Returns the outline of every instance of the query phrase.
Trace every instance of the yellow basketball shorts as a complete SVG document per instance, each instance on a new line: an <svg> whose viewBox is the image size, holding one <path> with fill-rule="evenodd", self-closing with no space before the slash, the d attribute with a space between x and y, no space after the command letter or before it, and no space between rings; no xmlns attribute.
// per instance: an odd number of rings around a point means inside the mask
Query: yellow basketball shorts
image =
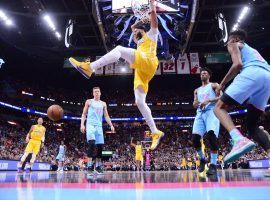
<svg viewBox="0 0 270 200"><path fill-rule="evenodd" d="M134 89L135 89L141 85L146 94L148 91L149 83L154 76L158 66L158 60L156 56L148 56L143 52L136 50L135 51L135 59L134 64L132 64L129 66L135 70L134 81Z"/></svg>
<svg viewBox="0 0 270 200"><path fill-rule="evenodd" d="M143 159L142 155L136 155L135 158L136 161L142 161Z"/></svg>
<svg viewBox="0 0 270 200"><path fill-rule="evenodd" d="M27 145L25 151L27 153L32 153L36 155L39 153L41 144L41 141L32 140L32 138Z"/></svg>

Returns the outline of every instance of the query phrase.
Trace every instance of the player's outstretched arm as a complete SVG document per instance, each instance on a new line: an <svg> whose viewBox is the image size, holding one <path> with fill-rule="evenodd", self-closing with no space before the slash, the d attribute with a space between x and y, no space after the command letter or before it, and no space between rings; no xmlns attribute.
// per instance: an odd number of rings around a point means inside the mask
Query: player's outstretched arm
<svg viewBox="0 0 270 200"><path fill-rule="evenodd" d="M158 28L158 22L156 10L155 0L150 0L150 6L151 10L150 15L150 22L151 28Z"/></svg>

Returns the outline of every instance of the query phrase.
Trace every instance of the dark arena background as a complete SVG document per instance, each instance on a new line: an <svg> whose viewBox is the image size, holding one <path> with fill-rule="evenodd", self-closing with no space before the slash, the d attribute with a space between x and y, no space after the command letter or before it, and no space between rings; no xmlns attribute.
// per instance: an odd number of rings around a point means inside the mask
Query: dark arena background
<svg viewBox="0 0 270 200"><path fill-rule="evenodd" d="M270 149L266 150L247 132L247 103L230 107L229 113L237 129L247 138L254 142L256 146L231 163L225 161L235 142L226 129L221 124L217 140L218 150L216 161L213 168L213 156L210 134L204 134L202 143L204 159L194 145L192 133L196 111L194 107L194 90L202 86L201 69L207 67L212 71L211 82L221 83L233 63L227 48L229 33L241 28L247 32L246 43L257 50L266 61L270 62L270 0L155 0L158 25L157 47L158 67L150 83L144 106L149 106L157 128L165 134L156 149L151 146L157 134L152 133L138 108L141 104L134 97L134 75L137 69L132 69L127 61L121 58L99 69L88 79L84 78L69 61L70 56L82 62L89 58L92 63L116 47L137 48L131 26L140 20L140 16L134 14L136 9L144 13L143 6L149 9L152 0L0 0L0 200L23 199L27 200L60 199L66 200L83 199L105 199L118 200L122 199L151 200L177 199L212 200L265 200L270 199ZM99 145L91 144L86 138L91 121L91 106L89 106L85 134L81 129L81 119L86 100L93 99L93 87L100 87L102 101L106 102L109 116L103 119L104 144L101 152ZM269 98L265 109L256 125L263 129L269 143L270 119L270 103ZM63 108L64 114L59 121L49 120L46 109L55 104ZM42 145L32 165L36 148L24 159L25 147L30 144ZM41 130L37 124L38 118L43 118L43 125L46 129L45 137L34 136ZM93 159L91 163L88 159L89 151ZM215 173L209 174L209 169L216 169ZM149 23L145 25L147 30L153 25ZM142 69L149 67L143 64ZM204 170L199 172L203 164ZM56 115L58 110L51 112ZM83 71L78 64L78 70ZM99 162L99 152L102 158Z"/></svg>

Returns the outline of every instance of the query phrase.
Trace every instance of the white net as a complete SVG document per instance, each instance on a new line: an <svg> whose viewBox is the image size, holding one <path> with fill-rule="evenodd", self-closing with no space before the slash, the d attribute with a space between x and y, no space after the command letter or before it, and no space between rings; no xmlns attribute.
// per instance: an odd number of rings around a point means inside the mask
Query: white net
<svg viewBox="0 0 270 200"><path fill-rule="evenodd" d="M132 0L131 5L133 11L135 16L141 20L145 22L149 22L150 21L149 16L150 10L150 6L148 0Z"/></svg>

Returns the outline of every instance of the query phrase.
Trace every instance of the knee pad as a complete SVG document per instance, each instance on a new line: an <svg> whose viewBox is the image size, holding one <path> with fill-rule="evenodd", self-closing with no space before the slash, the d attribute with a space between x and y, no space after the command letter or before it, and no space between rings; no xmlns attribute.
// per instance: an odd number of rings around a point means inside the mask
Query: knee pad
<svg viewBox="0 0 270 200"><path fill-rule="evenodd" d="M211 130L211 131L208 132L208 133L209 142L210 150L214 151L218 151L218 139L214 133L215 132Z"/></svg>
<svg viewBox="0 0 270 200"><path fill-rule="evenodd" d="M101 144L97 144L97 158L102 158L102 153L103 145Z"/></svg>
<svg viewBox="0 0 270 200"><path fill-rule="evenodd" d="M91 158L94 158L95 156L95 149L96 145L95 144L95 140L89 140L88 143L87 156Z"/></svg>
<svg viewBox="0 0 270 200"><path fill-rule="evenodd" d="M200 139L201 141L201 136L197 134L192 134L192 138L193 146L194 146L196 150L201 148L201 143Z"/></svg>

